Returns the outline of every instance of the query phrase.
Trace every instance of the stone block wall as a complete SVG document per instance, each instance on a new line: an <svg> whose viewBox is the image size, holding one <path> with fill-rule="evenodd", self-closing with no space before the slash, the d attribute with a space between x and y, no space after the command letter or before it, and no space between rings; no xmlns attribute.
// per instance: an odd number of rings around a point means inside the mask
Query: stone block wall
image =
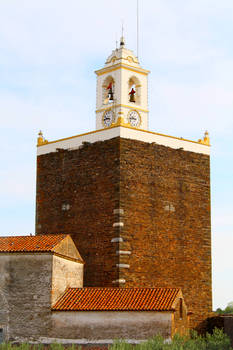
<svg viewBox="0 0 233 350"><path fill-rule="evenodd" d="M51 303L64 292L67 287L82 287L82 278L83 264L48 253L32 253L0 253L0 329L3 329L3 333L4 341L11 341L22 342L33 341L41 337L46 337L52 328L51 311Z"/></svg>
<svg viewBox="0 0 233 350"><path fill-rule="evenodd" d="M130 312L124 311L77 311L73 312L67 311L52 311L52 321L53 327L50 336L53 340L59 342L59 339L73 340L72 343L94 343L107 344L113 342L114 339L124 339L132 342L136 342L140 340L145 340L151 338L157 334L161 335L166 339L171 339L172 319L172 312L168 312L138 311L139 312L131 311Z"/></svg>
<svg viewBox="0 0 233 350"><path fill-rule="evenodd" d="M38 157L37 182L37 233L64 233L71 234L85 263L84 286L114 286L112 281L117 281L114 285L122 287L181 287L189 311L193 312L191 319L191 326L196 327L206 318L212 309L210 206L209 156L205 155L129 139L117 138L86 145L76 150L58 150Z"/></svg>
<svg viewBox="0 0 233 350"><path fill-rule="evenodd" d="M4 327L4 341L26 341L35 339L40 335L46 335L48 330L51 329L51 283L52 261L52 254L35 254L14 253L8 254L0 253L0 268L1 272L0 279L0 302L3 308L1 311L3 313L5 322Z"/></svg>
<svg viewBox="0 0 233 350"><path fill-rule="evenodd" d="M67 151L59 150L55 153L46 154L38 157L37 164L37 200L36 233L63 233L70 234L74 241L82 258L85 262L84 286L113 286L112 281L116 280L117 276L116 266L117 258L111 240L114 235L113 220L113 210L119 207L120 174L119 139L113 139L109 141L83 145L80 149Z"/></svg>
<svg viewBox="0 0 233 350"><path fill-rule="evenodd" d="M121 156L120 163L121 180L120 187L120 207L124 209L124 227L121 233L123 241L120 245L121 250L132 251L130 256L121 255L121 262L129 265L129 268L121 269L120 278L126 280L126 287L132 287L136 285L143 287L180 287L189 311L193 312L191 319L191 326L196 326L204 320L212 309L211 255L210 198L210 179L209 156L167 147L155 144L151 144L123 139L120 144L120 152Z"/></svg>
<svg viewBox="0 0 233 350"><path fill-rule="evenodd" d="M174 311L172 315L172 336L174 336L176 334L183 335L181 336L189 335L189 329L190 317L188 313L187 307L185 303L183 298L177 298L177 299L176 303L174 307Z"/></svg>

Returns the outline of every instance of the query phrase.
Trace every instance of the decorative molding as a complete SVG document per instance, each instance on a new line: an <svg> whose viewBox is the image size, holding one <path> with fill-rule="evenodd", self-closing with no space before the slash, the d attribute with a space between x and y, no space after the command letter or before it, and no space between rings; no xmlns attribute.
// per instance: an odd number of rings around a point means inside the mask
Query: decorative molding
<svg viewBox="0 0 233 350"><path fill-rule="evenodd" d="M111 62L115 63L113 62L123 60L130 62L134 62L135 64L139 64L139 61L134 59L134 57L130 56L126 57L128 58L123 57L117 58L116 56L112 56L114 57L111 57L111 59L106 61L105 64L110 64Z"/></svg>
<svg viewBox="0 0 233 350"><path fill-rule="evenodd" d="M143 109L134 105L127 105L121 104L118 104L114 105L114 108L123 107L128 108L132 110L132 109L147 113L149 112L149 110ZM96 113L102 112L106 110L106 108L100 108L102 109L98 109L97 108ZM108 107L111 108L113 107Z"/></svg>
<svg viewBox="0 0 233 350"><path fill-rule="evenodd" d="M46 140L43 136L43 134L41 130L40 130L38 134L37 142L37 146L39 146L43 145L48 144L48 140Z"/></svg>
<svg viewBox="0 0 233 350"><path fill-rule="evenodd" d="M111 123L113 124L109 127L120 126L130 126L130 123L125 123L124 118L125 117L119 116L116 122L115 123Z"/></svg>
<svg viewBox="0 0 233 350"><path fill-rule="evenodd" d="M139 67L134 67L130 65L126 64L125 64L120 63L113 66L105 67L102 69L95 71L96 75L100 76L104 74L112 72L123 68L124 69L131 71L136 72L143 75L147 75L151 72L148 70L146 70Z"/></svg>
<svg viewBox="0 0 233 350"><path fill-rule="evenodd" d="M204 135L203 139L199 139L198 142L202 144L210 146L210 140L208 131L206 131Z"/></svg>
<svg viewBox="0 0 233 350"><path fill-rule="evenodd" d="M48 154L46 153L56 152L56 148L67 149L76 149L82 146L82 142L84 141L92 143L99 141L103 141L118 137L142 141L147 143L154 144L153 143L177 149L183 148L184 151L189 151L197 153L210 154L210 145L204 144L197 141L193 141L185 139L158 133L146 130L136 128L128 126L116 126L111 126L113 127L93 131L91 132L49 142L46 144L42 144L37 146L38 150L36 155Z"/></svg>

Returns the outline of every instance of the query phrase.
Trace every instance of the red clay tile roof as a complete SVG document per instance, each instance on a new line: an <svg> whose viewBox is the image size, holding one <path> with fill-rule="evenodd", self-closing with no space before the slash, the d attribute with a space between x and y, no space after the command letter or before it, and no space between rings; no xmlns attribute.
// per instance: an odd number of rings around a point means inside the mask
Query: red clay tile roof
<svg viewBox="0 0 233 350"><path fill-rule="evenodd" d="M61 234L59 235L48 235L26 236L18 236L4 237L0 237L0 253L3 252L11 252L9 253L18 252L52 252L56 245L62 241L67 235Z"/></svg>
<svg viewBox="0 0 233 350"><path fill-rule="evenodd" d="M58 300L51 310L56 311L173 311L173 304L180 290L175 288L69 288L59 300Z"/></svg>

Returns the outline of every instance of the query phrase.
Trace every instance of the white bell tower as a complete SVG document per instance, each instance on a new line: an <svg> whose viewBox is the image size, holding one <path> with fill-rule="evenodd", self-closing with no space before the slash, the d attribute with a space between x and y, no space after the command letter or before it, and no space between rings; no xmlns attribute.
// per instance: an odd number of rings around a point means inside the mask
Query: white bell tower
<svg viewBox="0 0 233 350"><path fill-rule="evenodd" d="M103 69L98 70L95 72L97 76L97 90L96 113L96 128L97 130L114 126L120 116L122 121L132 127L147 130L148 128L148 77L149 71L141 68L137 58L132 51L125 48L125 44L124 37L121 37L120 48L113 50L111 55L108 58Z"/></svg>

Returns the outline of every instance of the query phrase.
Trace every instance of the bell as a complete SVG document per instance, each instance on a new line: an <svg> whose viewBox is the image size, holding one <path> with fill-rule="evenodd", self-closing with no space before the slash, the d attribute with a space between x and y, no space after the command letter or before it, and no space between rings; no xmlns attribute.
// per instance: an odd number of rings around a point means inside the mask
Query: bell
<svg viewBox="0 0 233 350"><path fill-rule="evenodd" d="M113 101L114 100L113 96L113 92L111 87L109 90L109 101Z"/></svg>
<svg viewBox="0 0 233 350"><path fill-rule="evenodd" d="M135 104L136 100L135 102L135 98L134 94L130 94L130 102L134 102Z"/></svg>
<svg viewBox="0 0 233 350"><path fill-rule="evenodd" d="M136 101L135 100L135 96L136 90L135 92L134 88L132 88L129 94L130 96L130 100L128 101L133 102L135 103Z"/></svg>

